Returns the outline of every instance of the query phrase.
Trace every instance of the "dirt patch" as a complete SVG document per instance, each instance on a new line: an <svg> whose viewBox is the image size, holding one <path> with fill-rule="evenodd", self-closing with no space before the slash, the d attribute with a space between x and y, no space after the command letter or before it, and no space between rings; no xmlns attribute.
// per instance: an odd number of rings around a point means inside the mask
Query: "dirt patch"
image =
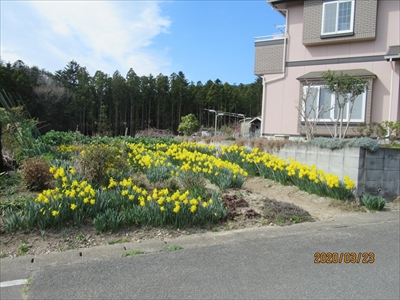
<svg viewBox="0 0 400 300"><path fill-rule="evenodd" d="M187 228L183 230L168 227L164 228L153 228L133 227L122 229L114 233L109 232L101 233L96 232L92 223L88 222L83 224L80 228L70 228L62 230L47 230L43 236L38 229L28 233L18 232L11 234L2 233L0 247L1 257L13 257L26 254L37 255L45 253L65 251L70 249L87 248L101 245L131 242L140 243L145 240L171 238L183 235L202 233L209 231L222 231L252 227L288 225L303 221L315 221L369 212L364 208L355 204L309 194L300 190L294 186L283 186L276 182L257 177L247 179L242 189L231 189L223 193L222 198L225 204L229 209L229 215L226 221L214 225L201 228ZM400 198L386 205L385 210L399 210Z"/></svg>
<svg viewBox="0 0 400 300"><path fill-rule="evenodd" d="M284 186L271 180L258 177L253 177L245 181L244 188L252 191L252 192L278 201L291 203L302 208L308 212L314 220L323 220L342 216L367 212L365 208L359 206L353 203L333 199L326 197L322 197L299 190L296 186Z"/></svg>

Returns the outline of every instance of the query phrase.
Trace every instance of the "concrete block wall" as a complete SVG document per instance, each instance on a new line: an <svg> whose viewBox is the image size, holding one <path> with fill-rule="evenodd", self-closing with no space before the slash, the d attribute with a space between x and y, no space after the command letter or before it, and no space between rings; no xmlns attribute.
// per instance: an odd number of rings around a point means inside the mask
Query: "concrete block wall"
<svg viewBox="0 0 400 300"><path fill-rule="evenodd" d="M365 193L373 195L379 195L387 199L393 199L400 195L400 150L396 149L386 149L382 148L375 152L370 152L364 149L360 149L360 164L358 182L359 182L357 191L361 194Z"/></svg>

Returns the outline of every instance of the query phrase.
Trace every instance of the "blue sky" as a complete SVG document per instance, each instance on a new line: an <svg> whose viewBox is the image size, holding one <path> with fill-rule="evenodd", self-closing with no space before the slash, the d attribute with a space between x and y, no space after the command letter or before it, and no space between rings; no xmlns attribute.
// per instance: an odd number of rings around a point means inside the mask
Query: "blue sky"
<svg viewBox="0 0 400 300"><path fill-rule="evenodd" d="M230 1L93 1L18 1L1 0L1 60L12 63L19 59L29 66L37 66L53 72L64 68L69 61L73 60L86 67L92 76L98 69L111 76L117 69L124 77L131 67L139 76L152 74L156 76L160 73L168 76L172 73L182 71L188 80L193 82L219 79L230 84L251 83L257 78L253 73L254 65L254 37L279 33L274 25L284 24L284 19L264 0Z"/></svg>

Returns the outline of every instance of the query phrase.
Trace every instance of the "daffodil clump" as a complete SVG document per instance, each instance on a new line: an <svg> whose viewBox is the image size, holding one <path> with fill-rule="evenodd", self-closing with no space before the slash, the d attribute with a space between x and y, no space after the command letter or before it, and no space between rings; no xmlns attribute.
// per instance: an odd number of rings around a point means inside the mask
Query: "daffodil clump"
<svg viewBox="0 0 400 300"><path fill-rule="evenodd" d="M39 205L35 208L39 210L39 218L38 222L40 228L51 227L56 224L63 225L72 219L78 227L81 222L86 216L94 213L96 204L96 191L86 180L78 181L76 178L76 172L73 167L66 168L52 166L50 170L57 182L57 187L53 189L48 189L43 191L36 197L35 202Z"/></svg>
<svg viewBox="0 0 400 300"><path fill-rule="evenodd" d="M213 156L202 151L198 151L194 148L196 144L194 143L183 143L179 145L171 145L166 152L166 155L168 155L177 169L177 173L190 171L194 173L199 173L212 183L218 186L223 190L224 190L230 187L236 187L240 188L248 175L238 164L216 157L216 151ZM199 145L199 149L206 149L207 145ZM186 149L192 147L192 152Z"/></svg>
<svg viewBox="0 0 400 300"><path fill-rule="evenodd" d="M165 180L172 176L178 177L187 172L199 174L218 186L223 190L230 187L241 187L245 180L245 178L248 174L238 164L215 157L216 151L214 146L200 145L184 142L186 143L168 145L164 144L158 144L154 145L153 149L149 149L143 144L129 144L128 163L134 170L144 172L151 182L155 182Z"/></svg>
<svg viewBox="0 0 400 300"><path fill-rule="evenodd" d="M286 161L268 153L260 152L258 148L255 148L251 151L247 150L242 146L233 145L229 147L225 146L222 147L222 158L232 161L234 161L244 169L253 175L271 179L279 182L282 184L292 183L304 191L322 196L327 196L336 199L346 200L353 197L353 193L355 184L348 176L344 176L343 181L339 180L339 176L332 174L327 174L322 170L317 170L314 165L310 166L305 165L291 159Z"/></svg>
<svg viewBox="0 0 400 300"><path fill-rule="evenodd" d="M107 212L101 212L94 218L94 223L97 230L102 231L109 229L113 230L116 222L121 226L141 225L160 226L171 225L177 227L200 225L208 223L214 223L226 217L227 212L222 203L217 193L212 193L208 198L192 197L189 191L170 190L167 188L159 189L155 188L149 191L136 185L130 177L118 182L111 178L107 187L103 189L103 196L112 196L113 202L108 208L112 207L115 213Z"/></svg>

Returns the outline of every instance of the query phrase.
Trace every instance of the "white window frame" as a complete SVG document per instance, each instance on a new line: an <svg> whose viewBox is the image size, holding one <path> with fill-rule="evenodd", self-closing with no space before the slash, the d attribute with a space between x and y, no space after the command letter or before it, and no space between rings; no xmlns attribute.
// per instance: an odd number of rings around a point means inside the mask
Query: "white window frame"
<svg viewBox="0 0 400 300"><path fill-rule="evenodd" d="M342 34L349 33L353 33L354 24L355 6L355 0L340 0L338 1L327 1L323 3L322 21L321 32L321 36L328 35ZM339 4L341 3L345 3L347 2L351 2L351 9L350 24L350 28L346 30L338 30L339 21ZM328 5L332 5L334 4L336 5L335 30L333 31L328 32L324 32L325 19L326 11L326 6Z"/></svg>
<svg viewBox="0 0 400 300"><path fill-rule="evenodd" d="M357 97L362 97L361 118L355 118L352 116L349 123L356 123L365 122L365 115L367 95L367 88L362 94ZM330 101L330 105L331 109L329 111L329 118L322 119L318 117L318 122L332 122L336 121L334 105L336 104L335 96L332 92ZM309 86L303 86L303 100L307 96L307 92L308 88L317 88L318 92L316 100L317 106L316 110L318 113L319 108L321 89L326 88L324 85L313 85ZM350 103L347 103L345 107L345 112L346 118L343 118L343 121L348 122L348 119L350 107ZM302 121L305 121L303 116L305 116L306 112L305 110L307 106L304 102L303 109ZM315 121L315 119L310 119L311 121ZM354 106L353 109L354 112Z"/></svg>

